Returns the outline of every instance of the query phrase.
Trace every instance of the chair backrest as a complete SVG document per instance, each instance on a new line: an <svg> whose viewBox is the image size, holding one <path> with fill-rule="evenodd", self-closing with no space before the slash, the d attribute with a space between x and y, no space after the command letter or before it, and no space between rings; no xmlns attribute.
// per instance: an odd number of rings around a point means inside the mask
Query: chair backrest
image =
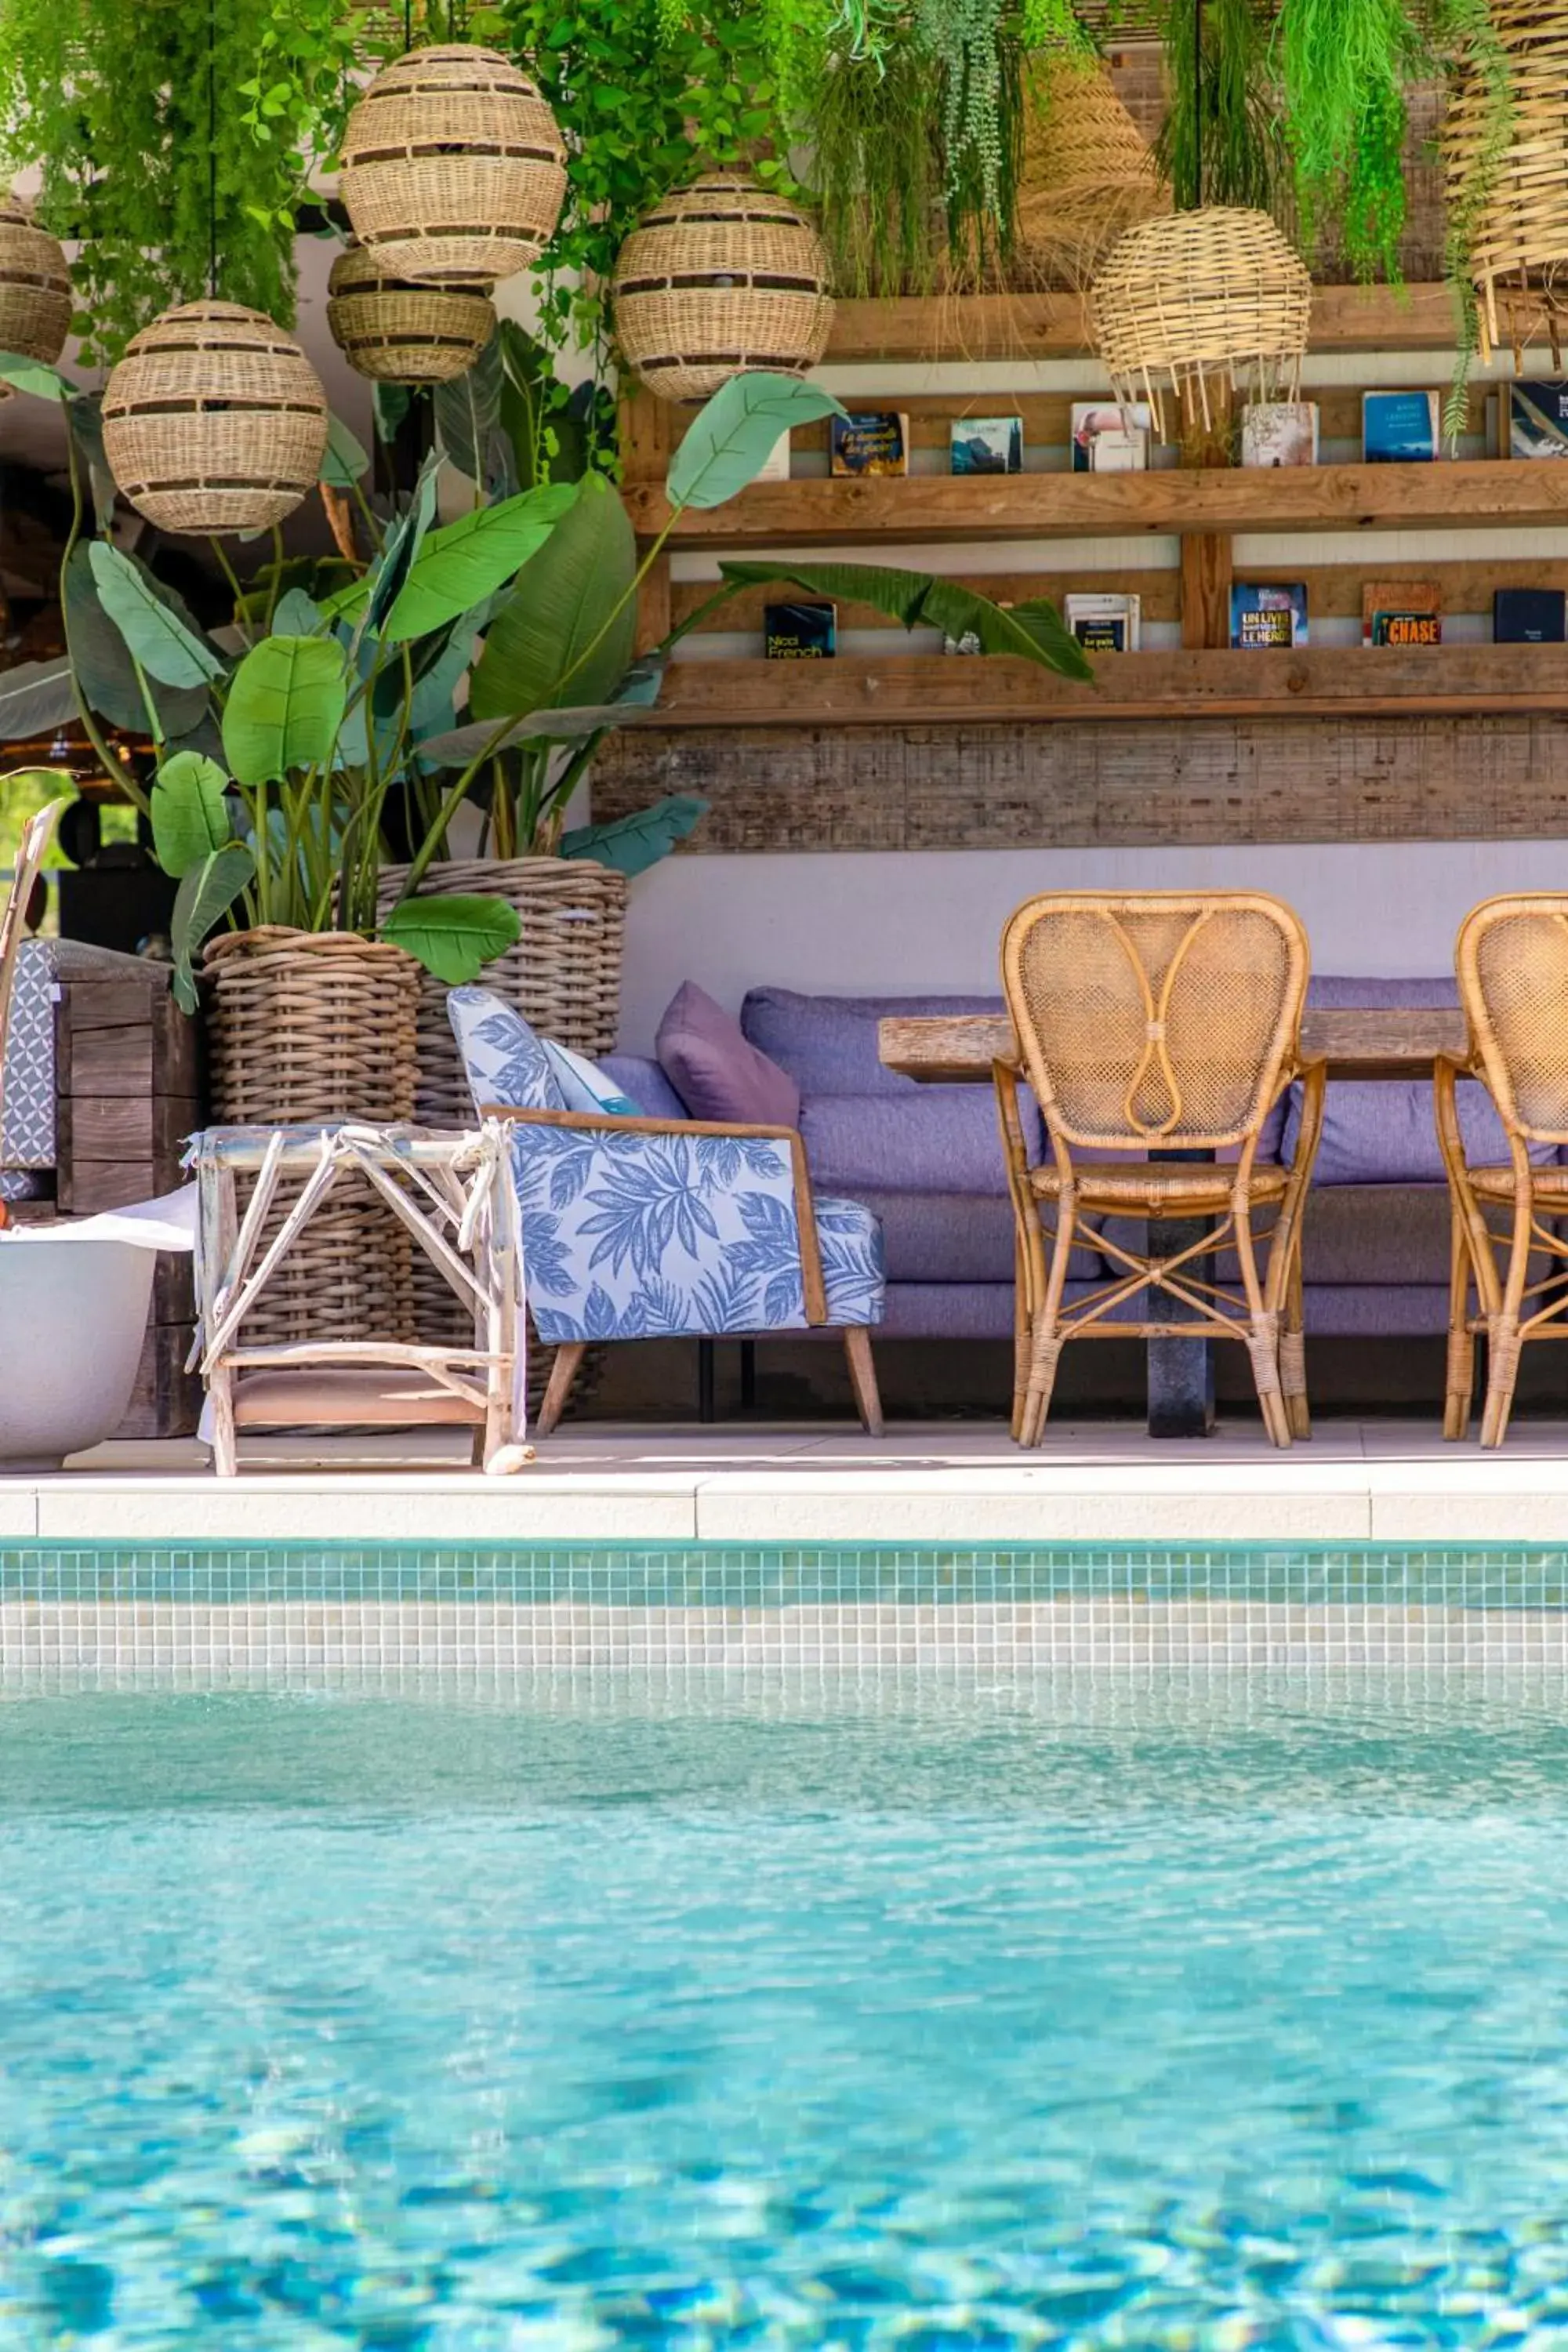
<svg viewBox="0 0 1568 2352"><path fill-rule="evenodd" d="M516 1109L564 1109L566 1106L542 1042L519 1013L500 995L475 985L452 988L447 995L447 1013L477 1111L490 1104Z"/></svg>
<svg viewBox="0 0 1568 2352"><path fill-rule="evenodd" d="M1242 1143L1259 1128L1296 1054L1310 961L1305 929L1289 907L1260 893L1048 893L1018 907L1005 928L1002 949L1003 986L1031 1080L1050 1127L1065 1143L1090 1149L1163 1144L1209 1150Z"/></svg>
<svg viewBox="0 0 1568 2352"><path fill-rule="evenodd" d="M16 969L21 947L26 908L66 800L62 796L28 818L22 827L18 856L8 899L0 919L0 1086L3 1086L6 1042Z"/></svg>
<svg viewBox="0 0 1568 2352"><path fill-rule="evenodd" d="M1470 1034L1506 1129L1531 1143L1568 1144L1568 894L1521 894L1485 900L1467 914L1458 935L1455 961L1460 996Z"/></svg>

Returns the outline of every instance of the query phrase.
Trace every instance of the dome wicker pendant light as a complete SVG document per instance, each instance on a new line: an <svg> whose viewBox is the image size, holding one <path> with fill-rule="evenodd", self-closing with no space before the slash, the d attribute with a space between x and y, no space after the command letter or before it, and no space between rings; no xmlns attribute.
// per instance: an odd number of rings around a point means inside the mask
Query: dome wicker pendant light
<svg viewBox="0 0 1568 2352"><path fill-rule="evenodd" d="M54 236L36 226L30 208L14 194L0 195L0 348L52 365L59 360L68 338L73 307L71 286L64 249ZM0 397L7 395L12 387L5 386Z"/></svg>
<svg viewBox="0 0 1568 2352"><path fill-rule="evenodd" d="M415 48L378 75L354 107L345 132L341 192L359 243L393 276L419 283L468 287L492 283L529 267L552 236L565 194L565 149L550 109L532 81L500 52L475 46Z"/></svg>
<svg viewBox="0 0 1568 2352"><path fill-rule="evenodd" d="M496 311L484 288L423 284L392 275L379 258L353 244L334 261L329 280L328 327L337 345L356 373L374 381L409 385L446 383L466 373L495 330Z"/></svg>
<svg viewBox="0 0 1568 2352"><path fill-rule="evenodd" d="M102 414L106 458L117 486L138 510L164 530L220 535L265 528L291 513L316 483L326 443L329 410L321 383L297 343L263 315L238 305L207 299L171 309L133 338L105 387Z"/></svg>
<svg viewBox="0 0 1568 2352"><path fill-rule="evenodd" d="M1461 66L1442 134L1450 215L1465 207L1474 173L1482 173L1488 184L1471 247L1468 270L1477 294L1481 356L1488 362L1499 342L1512 344L1520 366L1525 343L1545 333L1557 359L1568 314L1568 6L1561 0L1489 0L1493 29L1507 57L1513 120L1507 147L1494 162L1488 155L1490 111L1485 82L1473 65Z"/></svg>
<svg viewBox="0 0 1568 2352"><path fill-rule="evenodd" d="M716 171L651 207L623 244L616 262L612 285L616 337L623 355L649 390L667 399L700 402L740 372L764 369L796 374L805 373L823 355L833 317L827 253L813 224L796 205L742 174Z"/></svg>

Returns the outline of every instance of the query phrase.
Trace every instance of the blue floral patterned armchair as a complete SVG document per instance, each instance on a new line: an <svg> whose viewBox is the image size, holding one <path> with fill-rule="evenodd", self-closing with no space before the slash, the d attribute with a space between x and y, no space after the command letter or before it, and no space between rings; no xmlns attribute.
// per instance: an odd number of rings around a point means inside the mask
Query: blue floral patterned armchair
<svg viewBox="0 0 1568 2352"><path fill-rule="evenodd" d="M868 1330L883 1318L883 1239L877 1217L855 1201L812 1197L801 1137L790 1129L691 1122L569 1109L543 1045L510 1005L479 987L452 990L447 1004L477 1108L498 1108L514 1120L514 1167L521 1212L525 1286L539 1337L558 1350L536 1426L542 1435L555 1428L589 1343L677 1336L705 1338L832 1327L842 1328L855 1398L866 1429L879 1436L883 1426Z"/></svg>

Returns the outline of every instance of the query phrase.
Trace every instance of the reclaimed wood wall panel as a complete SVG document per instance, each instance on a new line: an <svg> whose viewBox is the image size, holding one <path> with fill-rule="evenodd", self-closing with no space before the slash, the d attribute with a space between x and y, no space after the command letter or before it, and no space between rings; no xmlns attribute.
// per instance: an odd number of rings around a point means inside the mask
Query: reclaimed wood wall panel
<svg viewBox="0 0 1568 2352"><path fill-rule="evenodd" d="M886 851L1363 841L1568 838L1568 715L1467 718L1192 720L1176 729L1133 722L837 729L725 729L667 735L626 733L606 741L595 771L595 817L617 817L672 792L697 792L711 803L710 814L679 854Z"/></svg>

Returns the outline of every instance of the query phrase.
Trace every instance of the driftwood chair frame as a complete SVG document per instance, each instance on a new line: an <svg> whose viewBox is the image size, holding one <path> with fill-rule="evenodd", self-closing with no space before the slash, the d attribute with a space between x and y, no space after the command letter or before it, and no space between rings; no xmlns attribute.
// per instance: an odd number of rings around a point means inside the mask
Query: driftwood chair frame
<svg viewBox="0 0 1568 2352"><path fill-rule="evenodd" d="M273 1129L215 1129L194 1137L188 1156L199 1190L195 1267L196 1330L189 1363L199 1363L211 1402L214 1469L221 1477L237 1475L239 1427L441 1423L472 1428L475 1464L496 1475L514 1470L532 1455L524 1440L525 1343L519 1218L508 1141L500 1125L488 1121L478 1134L443 1135L350 1125ZM342 1183L367 1183L404 1223L475 1319L472 1346L415 1344L396 1338L247 1345L244 1321L323 1202ZM274 1211L286 1179L303 1182L279 1220ZM240 1177L253 1180L243 1213L238 1203Z"/></svg>
<svg viewBox="0 0 1568 2352"><path fill-rule="evenodd" d="M0 1099L4 1092L5 1054L16 969L24 931L26 908L66 801L63 796L36 813L23 824L16 864L4 912L0 914ZM5 1203L0 1201L0 1229L8 1222Z"/></svg>
<svg viewBox="0 0 1568 2352"><path fill-rule="evenodd" d="M1002 941L1003 984L1021 1055L993 1068L1018 1240L1014 1436L1026 1447L1041 1443L1062 1347L1071 1339L1225 1338L1247 1345L1267 1433L1279 1447L1310 1434L1302 1319L1301 1214L1321 1127L1325 1066L1301 1061L1299 1033L1310 960L1305 929L1289 907L1262 893L1051 893L1026 902L1009 918ZM1300 1140L1289 1170L1256 1162L1263 1122L1288 1086L1300 1078L1304 1089ZM1123 1216L1182 1227L1167 1255L1135 1251L1097 1221ZM1064 1303L1072 1250L1082 1243L1120 1269L1068 1307ZM1017 1098L1020 1077L1031 1085L1045 1119L1050 1158L1031 1166ZM1239 1260L1240 1292L1219 1286L1204 1262L1227 1244ZM1182 1313L1124 1320L1120 1310L1142 1294L1155 1294ZM1096 1153L1180 1152L1184 1164L1096 1159ZM1272 1227L1254 1230L1258 1209L1273 1210ZM1234 1147L1235 1164L1213 1162L1211 1154Z"/></svg>
<svg viewBox="0 0 1568 2352"><path fill-rule="evenodd" d="M1568 894L1519 894L1485 900L1464 919L1456 943L1456 971L1468 1033L1465 1056L1440 1055L1435 1067L1436 1125L1449 1181L1452 1215L1450 1306L1444 1433L1450 1441L1466 1436L1471 1417L1477 1336L1488 1339L1488 1378L1480 1435L1483 1447L1500 1446L1508 1426L1524 1344L1568 1337L1568 1170L1531 1161L1530 1146L1568 1145ZM1469 1167L1458 1119L1457 1087L1461 1077L1479 1077L1491 1095L1510 1147L1507 1166Z"/></svg>

